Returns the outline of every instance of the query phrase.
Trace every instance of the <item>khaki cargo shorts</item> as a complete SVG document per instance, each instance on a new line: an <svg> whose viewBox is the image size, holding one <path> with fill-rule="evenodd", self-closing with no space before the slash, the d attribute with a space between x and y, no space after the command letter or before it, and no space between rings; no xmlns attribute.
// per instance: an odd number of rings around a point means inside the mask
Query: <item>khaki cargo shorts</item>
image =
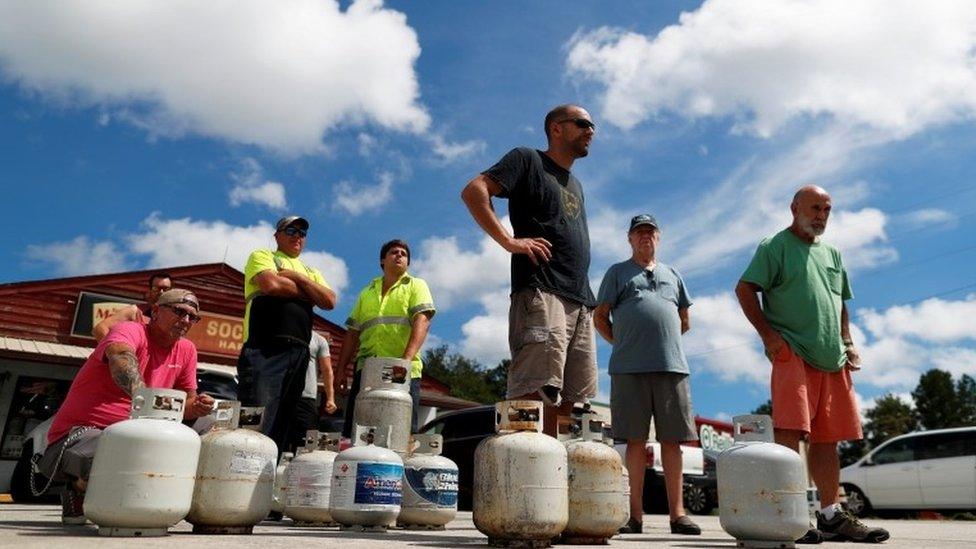
<svg viewBox="0 0 976 549"><path fill-rule="evenodd" d="M597 394L597 375L595 337L592 321L592 310L585 306L538 289L529 288L512 294L509 318L509 341L512 358L507 381L507 397L512 398L536 392L548 385L557 388L564 402L583 403Z"/></svg>

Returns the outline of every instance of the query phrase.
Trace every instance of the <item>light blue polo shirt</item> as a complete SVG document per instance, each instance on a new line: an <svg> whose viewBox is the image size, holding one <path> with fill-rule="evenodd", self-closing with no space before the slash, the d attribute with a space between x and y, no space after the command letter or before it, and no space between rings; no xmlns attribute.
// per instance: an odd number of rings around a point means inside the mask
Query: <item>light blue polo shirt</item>
<svg viewBox="0 0 976 549"><path fill-rule="evenodd" d="M658 262L653 269L649 270L629 259L609 267L602 280L597 301L601 304L609 304L611 308L612 331L614 340L609 366L609 374L623 374L653 372L664 372L689 373L688 364L681 345L681 325L678 309L690 307L691 301L682 278L674 268Z"/></svg>

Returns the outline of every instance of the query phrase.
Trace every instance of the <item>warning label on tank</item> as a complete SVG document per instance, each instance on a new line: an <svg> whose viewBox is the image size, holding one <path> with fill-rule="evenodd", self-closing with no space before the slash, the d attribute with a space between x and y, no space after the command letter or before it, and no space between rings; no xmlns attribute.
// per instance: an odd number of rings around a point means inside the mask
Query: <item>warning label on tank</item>
<svg viewBox="0 0 976 549"><path fill-rule="evenodd" d="M403 469L402 465L391 463L380 463L366 462L364 463L344 463L336 466L332 490L337 501L341 504L372 505L389 505L400 506L402 501L403 477Z"/></svg>
<svg viewBox="0 0 976 549"><path fill-rule="evenodd" d="M253 476L258 476L267 471L269 472L273 471L274 466L268 457L238 449L234 451L229 468L232 473Z"/></svg>
<svg viewBox="0 0 976 549"><path fill-rule="evenodd" d="M431 506L453 508L457 505L458 487L458 471L454 469L414 468L406 468L404 472L406 483L404 495L405 505L414 506Z"/></svg>

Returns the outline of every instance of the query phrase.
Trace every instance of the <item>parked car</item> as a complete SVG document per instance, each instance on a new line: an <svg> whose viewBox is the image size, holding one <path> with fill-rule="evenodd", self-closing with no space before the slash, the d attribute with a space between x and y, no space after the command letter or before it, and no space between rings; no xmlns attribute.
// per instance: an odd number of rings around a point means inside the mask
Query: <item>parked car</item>
<svg viewBox="0 0 976 549"><path fill-rule="evenodd" d="M718 505L716 464L715 457L705 452L704 456L703 475L685 475L683 490L683 499L686 510L692 514L705 515L710 514Z"/></svg>
<svg viewBox="0 0 976 549"><path fill-rule="evenodd" d="M841 484L846 492L848 510L861 517L874 509L923 510L976 510L976 426L972 427L915 432L890 439L853 464L842 469L840 475Z"/></svg>
<svg viewBox="0 0 976 549"><path fill-rule="evenodd" d="M10 488L12 498L17 502L57 501L57 496L50 494L35 497L30 489L31 463L32 456L41 456L46 449L48 432L52 422L54 411L50 417L30 431L26 436L20 455L11 477ZM215 367L198 365L197 376L198 392L208 394L217 399L237 400L237 380L234 367ZM47 480L43 475L34 474L35 485L39 488L47 485ZM205 421L204 417L196 421Z"/></svg>
<svg viewBox="0 0 976 549"><path fill-rule="evenodd" d="M683 500L687 511L694 514L709 514L716 505L715 489L714 461L712 465L712 473L710 478L706 471L706 460L703 450L698 447L681 445L683 474ZM647 457L642 501L645 513L668 513L668 507L660 445L656 442L648 442L645 447ZM615 448L625 460L626 443L617 441Z"/></svg>
<svg viewBox="0 0 976 549"><path fill-rule="evenodd" d="M426 434L441 434L444 438L442 455L457 463L459 471L459 484L458 505L461 510L471 510L473 482L474 452L481 441L495 434L495 406L488 405L443 413L423 426L419 432ZM660 458L660 452L657 443L648 443L648 457L645 475L645 511L667 509ZM694 480L699 485L707 485L707 475L703 469L703 455L700 448L682 446L686 489ZM704 507L700 507L703 513L710 512L713 507L708 507L708 503L716 500L707 498ZM616 450L621 451L620 445L616 445Z"/></svg>

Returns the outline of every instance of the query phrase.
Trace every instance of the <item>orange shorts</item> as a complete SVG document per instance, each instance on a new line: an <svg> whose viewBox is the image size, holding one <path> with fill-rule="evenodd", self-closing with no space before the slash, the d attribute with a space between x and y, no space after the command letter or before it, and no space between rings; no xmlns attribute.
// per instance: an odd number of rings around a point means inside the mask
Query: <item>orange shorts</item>
<svg viewBox="0 0 976 549"><path fill-rule="evenodd" d="M778 429L795 430L809 433L811 443L823 443L862 439L861 423L852 383L850 370L845 368L838 372L829 373L814 368L793 352L788 343L772 359L771 389L774 427Z"/></svg>

